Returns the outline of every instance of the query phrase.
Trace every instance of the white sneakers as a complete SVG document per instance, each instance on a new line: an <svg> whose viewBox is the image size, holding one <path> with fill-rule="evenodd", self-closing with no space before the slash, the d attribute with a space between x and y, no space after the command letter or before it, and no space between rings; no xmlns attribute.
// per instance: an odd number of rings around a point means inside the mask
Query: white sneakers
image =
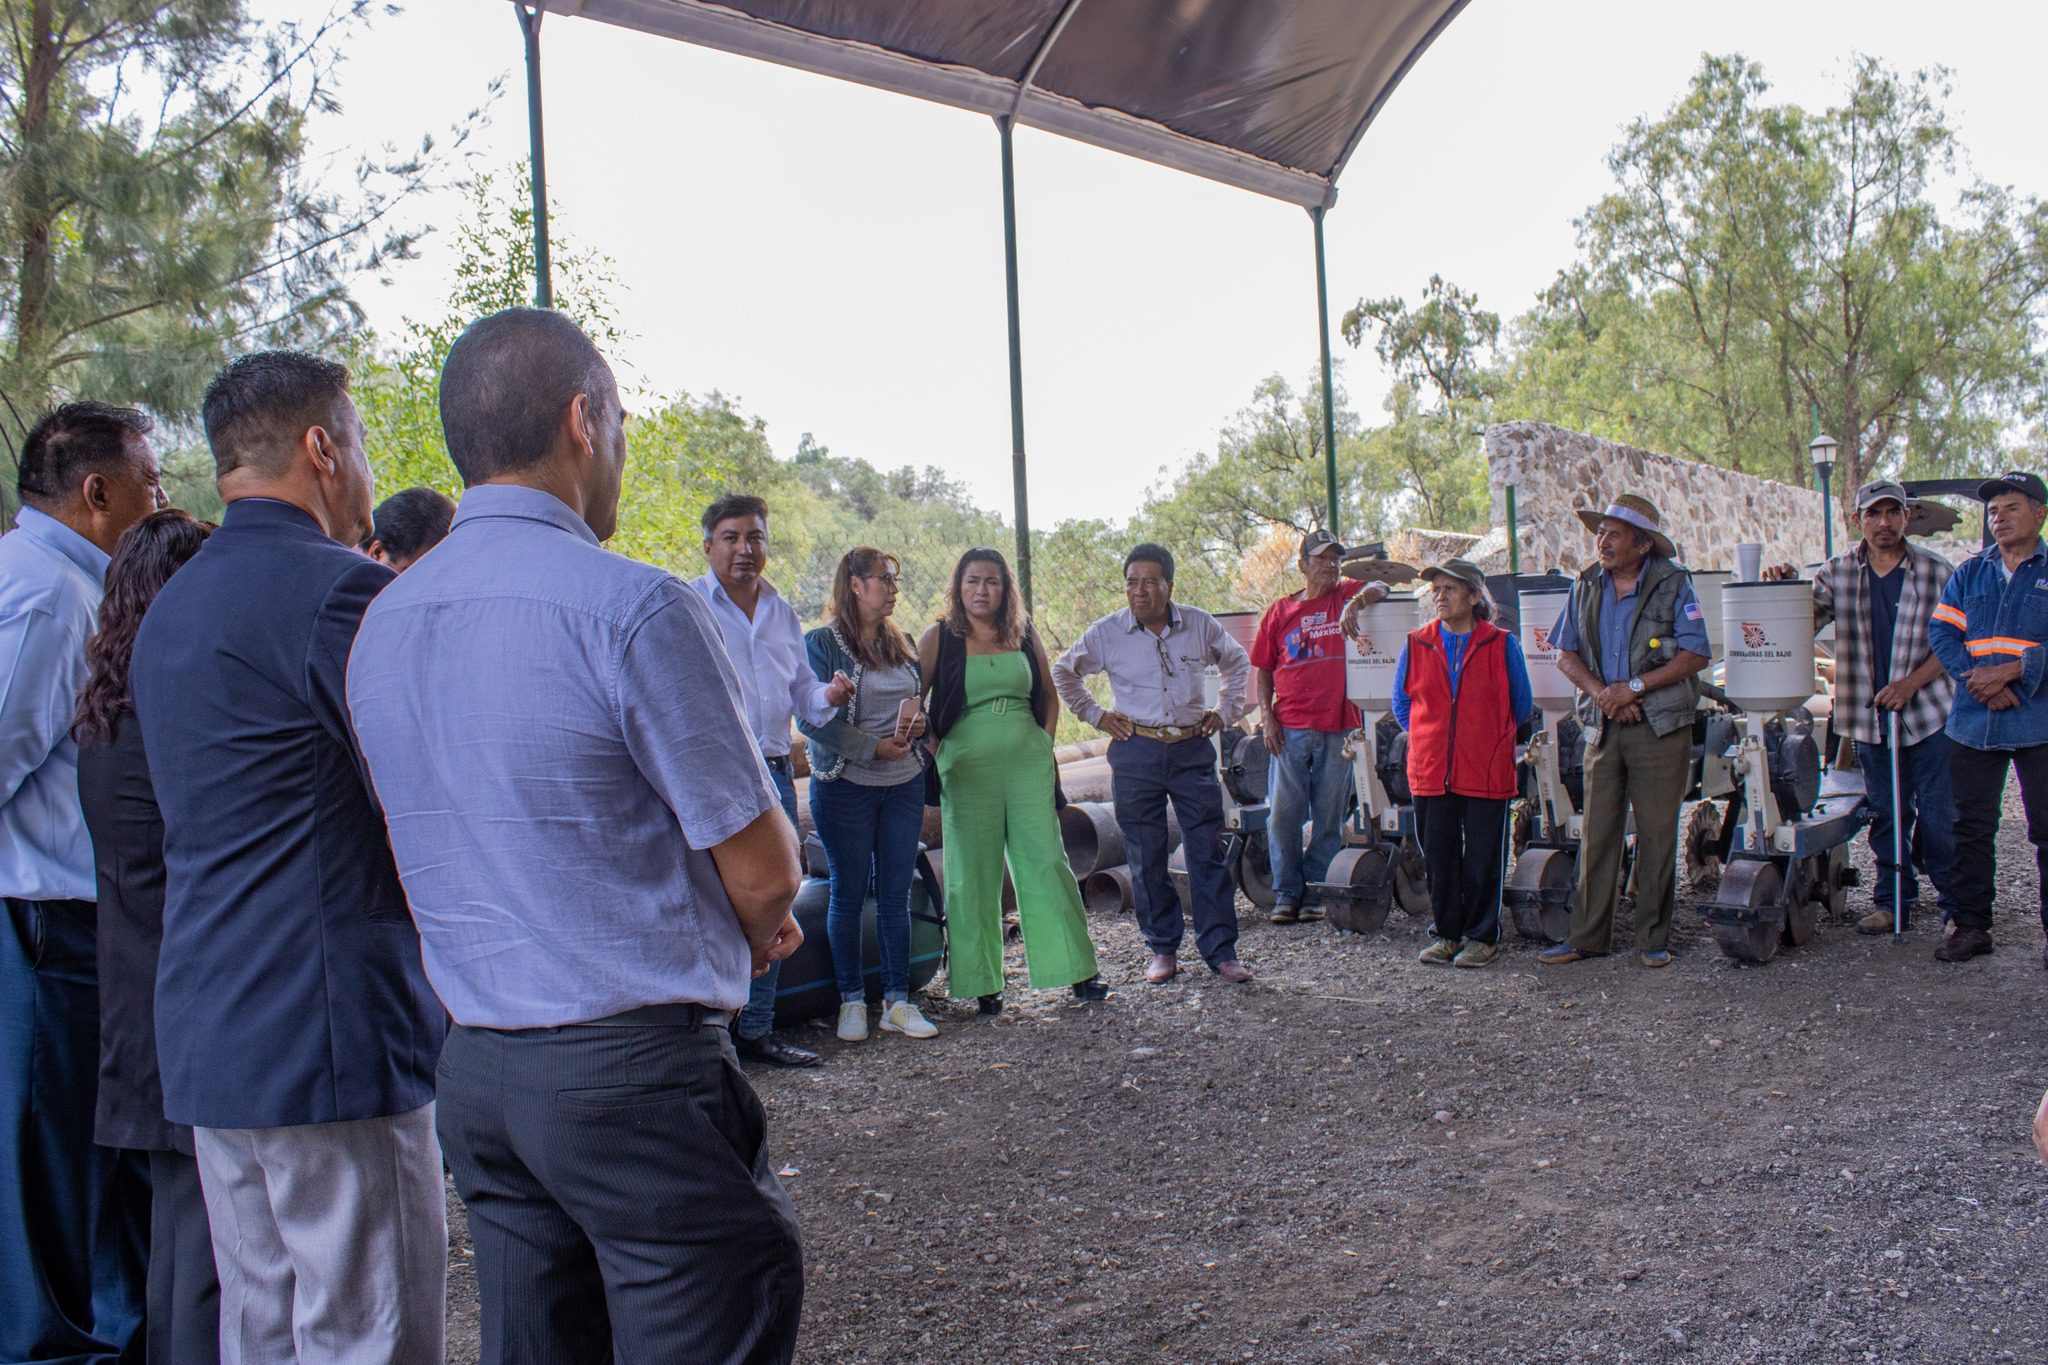
<svg viewBox="0 0 2048 1365"><path fill-rule="evenodd" d="M937 1035L938 1029L909 1001L900 1001L885 1008L880 1020L880 1027L883 1031L899 1033L912 1038L929 1038ZM869 1035L867 1009L864 1002L848 1001L841 1004L838 1017L837 1036L840 1040L850 1042L864 1041Z"/></svg>
<svg viewBox="0 0 2048 1365"><path fill-rule="evenodd" d="M938 1030L915 1006L906 1000L888 1006L881 1017L880 1026L884 1031L897 1032L913 1038L929 1038L937 1035Z"/></svg>

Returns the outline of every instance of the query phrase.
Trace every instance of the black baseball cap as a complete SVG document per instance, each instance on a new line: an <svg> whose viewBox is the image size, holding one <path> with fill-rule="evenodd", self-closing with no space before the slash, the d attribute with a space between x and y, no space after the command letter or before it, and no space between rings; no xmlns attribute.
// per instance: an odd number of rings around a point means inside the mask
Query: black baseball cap
<svg viewBox="0 0 2048 1365"><path fill-rule="evenodd" d="M2038 475L2022 471L2012 471L1982 483L1977 490L1978 499L1987 503L1997 496L2010 493L2019 493L2041 503L2048 503L2048 487Z"/></svg>

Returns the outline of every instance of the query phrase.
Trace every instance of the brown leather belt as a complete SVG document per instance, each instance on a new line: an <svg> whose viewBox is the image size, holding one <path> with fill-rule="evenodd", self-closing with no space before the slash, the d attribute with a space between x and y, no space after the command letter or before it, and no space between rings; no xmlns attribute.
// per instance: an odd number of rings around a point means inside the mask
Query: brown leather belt
<svg viewBox="0 0 2048 1365"><path fill-rule="evenodd" d="M1151 726L1133 723L1134 734L1168 744L1175 744L1202 737L1199 726Z"/></svg>

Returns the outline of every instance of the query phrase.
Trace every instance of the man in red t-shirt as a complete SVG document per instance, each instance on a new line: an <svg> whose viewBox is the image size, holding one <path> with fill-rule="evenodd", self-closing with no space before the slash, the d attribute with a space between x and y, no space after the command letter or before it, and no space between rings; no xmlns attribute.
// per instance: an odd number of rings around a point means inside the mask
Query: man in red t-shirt
<svg viewBox="0 0 2048 1365"><path fill-rule="evenodd" d="M1274 603L1263 616L1250 654L1264 717L1264 741L1271 756L1269 842L1275 902L1271 918L1276 925L1319 916L1305 897L1305 885L1323 880L1340 845L1352 774L1342 752L1345 735L1360 724L1359 712L1347 700L1344 638L1340 626L1345 603L1366 585L1339 577L1344 547L1328 531L1316 530L1303 539L1300 555L1304 589ZM1302 830L1312 820L1312 835L1304 852Z"/></svg>

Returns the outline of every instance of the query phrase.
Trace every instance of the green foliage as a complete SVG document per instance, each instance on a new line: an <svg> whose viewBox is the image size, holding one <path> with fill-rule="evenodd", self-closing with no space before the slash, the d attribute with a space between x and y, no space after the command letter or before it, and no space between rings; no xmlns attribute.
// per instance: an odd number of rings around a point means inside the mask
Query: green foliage
<svg viewBox="0 0 2048 1365"><path fill-rule="evenodd" d="M308 113L335 109L333 75L340 41L383 8L371 0L341 0L316 23L260 26L249 21L241 0L0 0L0 315L0 395L6 399L5 484L10 489L13 445L38 410L63 396L86 395L145 405L172 423L191 418L204 383L230 354L267 345L321 346L358 320L348 281L412 251L415 234L393 225L395 206L427 183L437 163L432 138L403 153L387 149L362 161L344 190L316 181L304 135Z"/></svg>
<svg viewBox="0 0 2048 1365"><path fill-rule="evenodd" d="M458 497L461 483L447 455L439 418L439 377L449 349L470 321L503 308L529 303L533 277L530 182L521 177L505 186L485 175L472 186L469 210L456 232L459 263L444 316L430 322L409 321L391 345L365 333L351 347L355 395L380 496L421 484ZM685 394L650 398L628 392L628 452L618 529L611 548L688 576L701 571L701 536L697 518L703 505L742 468L765 469L772 461L761 422L740 415L720 394L700 404ZM556 306L586 330L606 354L616 357L627 339L615 323L611 295L617 284L609 259L578 248L557 229L551 240Z"/></svg>
<svg viewBox="0 0 2048 1365"><path fill-rule="evenodd" d="M2048 293L2048 208L2005 189L1967 178L1946 212L1935 201L1936 188L1962 171L1940 70L1900 74L1871 58L1858 61L1840 105L1816 112L1771 101L1762 69L1745 58L1707 56L1684 96L1660 118L1637 120L1608 158L1617 186L1580 220L1582 255L1511 329L1514 353L1500 376L1500 409L1796 483L1811 479L1805 450L1815 420L1841 443L1837 486L1845 494L1877 472L1923 476L1966 474L2005 464L2014 434L2048 408L2048 362L2041 349L2042 300Z"/></svg>

